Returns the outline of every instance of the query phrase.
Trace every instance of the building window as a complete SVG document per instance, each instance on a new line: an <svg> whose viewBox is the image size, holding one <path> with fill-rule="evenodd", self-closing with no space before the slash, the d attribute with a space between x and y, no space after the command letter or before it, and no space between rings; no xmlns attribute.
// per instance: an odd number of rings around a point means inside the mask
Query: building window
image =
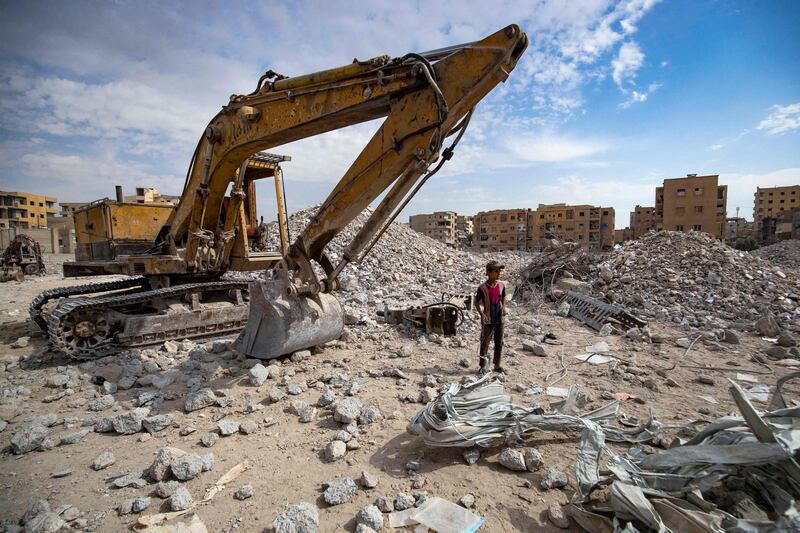
<svg viewBox="0 0 800 533"><path fill-rule="evenodd" d="M683 231L683 225L676 225L675 229L677 230L675 231Z"/></svg>
<svg viewBox="0 0 800 533"><path fill-rule="evenodd" d="M703 206L694 206L694 212L699 214L703 213Z"/></svg>
<svg viewBox="0 0 800 533"><path fill-rule="evenodd" d="M542 215L541 213L540 218L542 220L545 218L543 213Z"/></svg>
<svg viewBox="0 0 800 533"><path fill-rule="evenodd" d="M702 187L696 187L694 190L694 194L697 195L702 195L704 192L704 188Z"/></svg>
<svg viewBox="0 0 800 533"><path fill-rule="evenodd" d="M579 213L579 217L584 217L585 215L583 211L580 211Z"/></svg>
<svg viewBox="0 0 800 533"><path fill-rule="evenodd" d="M678 197L679 196L685 196L686 192L686 190L684 189L677 189L676 193Z"/></svg>
<svg viewBox="0 0 800 533"><path fill-rule="evenodd" d="M30 213L30 217L33 218L35 217L34 213Z"/></svg>
<svg viewBox="0 0 800 533"><path fill-rule="evenodd" d="M608 210L604 210L603 213L604 216L608 216L609 215L609 211Z"/></svg>
<svg viewBox="0 0 800 533"><path fill-rule="evenodd" d="M698 224L697 225L693 225L693 230L696 231L702 231L702 226Z"/></svg>
<svg viewBox="0 0 800 533"><path fill-rule="evenodd" d="M681 206L677 206L675 209L675 214L678 215L684 215L685 213L685 207Z"/></svg>

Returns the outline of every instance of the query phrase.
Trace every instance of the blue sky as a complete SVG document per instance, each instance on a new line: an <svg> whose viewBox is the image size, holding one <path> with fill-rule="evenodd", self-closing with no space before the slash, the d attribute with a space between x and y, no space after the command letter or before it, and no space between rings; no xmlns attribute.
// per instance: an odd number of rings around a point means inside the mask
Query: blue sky
<svg viewBox="0 0 800 533"><path fill-rule="evenodd" d="M423 190L402 215L445 209L471 214L483 209L536 207L540 203L569 202L609 205L617 209L617 227L623 227L634 204L653 205L655 188L665 178L714 172L729 189L729 217L739 205L743 216L751 218L754 187L800 183L800 2L600 0L497 2L488 10L485 2L399 2L395 1L355 2L119 2L2 2L0 11L0 189L48 193L66 201L87 201L113 194L113 186L155 186L166 193L179 194L194 145L210 119L231 94L250 92L265 69L296 75L386 53L394 56L474 40L515 21L527 31L532 44L510 79L481 103L456 156ZM273 149L294 158L284 165L289 209L296 209L322 201L380 123L371 122ZM268 215L273 209L266 184L258 203Z"/></svg>

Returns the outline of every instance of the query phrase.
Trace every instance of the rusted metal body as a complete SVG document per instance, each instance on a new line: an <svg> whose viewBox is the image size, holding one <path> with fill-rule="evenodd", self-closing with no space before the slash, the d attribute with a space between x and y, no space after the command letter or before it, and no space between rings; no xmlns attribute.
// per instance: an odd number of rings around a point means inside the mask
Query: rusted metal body
<svg viewBox="0 0 800 533"><path fill-rule="evenodd" d="M41 275L46 272L41 249L38 242L24 234L18 234L12 241L3 252L0 262L0 282L11 281L13 280L20 281L24 280L25 275Z"/></svg>
<svg viewBox="0 0 800 533"><path fill-rule="evenodd" d="M472 309L472 295L451 295L444 293L440 303L418 306L402 309L393 309L385 308L382 313L385 323L398 325L403 324L412 325L431 333L448 336L455 335L458 327L464 318L463 311Z"/></svg>
<svg viewBox="0 0 800 533"><path fill-rule="evenodd" d="M452 155L454 147L463 134L476 104L511 73L527 46L527 36L514 24L481 40L444 49L392 59L382 56L311 74L289 78L270 71L262 76L252 94L234 96L210 122L195 149L180 200L156 235L147 252L114 257L119 270L108 269L105 273L139 274L147 278L152 290L179 281L214 280L229 270L241 271L271 269L272 279L249 287L253 303L248 325L237 342L238 349L248 355L267 358L331 340L343 327L342 311L330 293L338 288L337 276L347 263L360 261L421 186ZM246 182L255 153L307 137L382 117L387 118L332 191L304 231L288 246L279 169L275 172L282 251L274 254L251 254L246 226L256 224L253 217L248 218L247 205L253 198ZM383 193L383 198L336 265L323 252L330 241ZM445 138L456 136L450 147L443 150ZM318 276L314 263L322 269L323 277Z"/></svg>
<svg viewBox="0 0 800 533"><path fill-rule="evenodd" d="M618 306L606 303L579 292L568 291L559 303L565 302L570 305L569 315L574 317L598 331L607 323L614 325L619 325L627 329L646 326L646 322L634 316Z"/></svg>

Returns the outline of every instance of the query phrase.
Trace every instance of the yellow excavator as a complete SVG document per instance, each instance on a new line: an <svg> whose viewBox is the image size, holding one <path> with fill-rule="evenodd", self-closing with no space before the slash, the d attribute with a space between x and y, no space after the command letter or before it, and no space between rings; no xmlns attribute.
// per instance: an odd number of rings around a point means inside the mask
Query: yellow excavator
<svg viewBox="0 0 800 533"><path fill-rule="evenodd" d="M343 328L343 312L333 293L338 287L338 276L349 262L360 262L420 188L453 154L453 149L464 134L476 104L511 73L527 46L527 35L513 24L481 40L423 53L411 53L395 58L382 56L303 76L287 77L269 71L260 78L252 94L235 95L210 122L195 149L180 200L146 250L116 254L111 259L78 261L64 264L65 275L124 274L137 277L105 290L118 291L92 297L93 287L76 296L66 293L48 313L41 312L47 297L35 300L30 313L39 324L44 323L55 347L77 358L98 357L110 349L151 344L172 338L191 338L242 330L233 347L251 357L269 359L338 338ZM386 116L385 120L298 237L288 246L283 232L287 226L280 196L283 190L276 186L283 249L277 254L257 254L250 250L246 225L246 186L249 166L260 152L297 140ZM340 257L330 258L324 247L381 194L385 195ZM267 279L246 283L221 277L227 271L267 271ZM250 301L246 325L241 315Z"/></svg>

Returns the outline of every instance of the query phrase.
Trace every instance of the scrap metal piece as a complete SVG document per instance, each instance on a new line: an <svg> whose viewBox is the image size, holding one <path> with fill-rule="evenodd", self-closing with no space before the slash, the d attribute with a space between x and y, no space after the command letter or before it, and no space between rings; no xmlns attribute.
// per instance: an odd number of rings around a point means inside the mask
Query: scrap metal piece
<svg viewBox="0 0 800 533"><path fill-rule="evenodd" d="M404 309L383 309L383 316L386 323L396 325L409 323L430 333L447 336L456 335L458 326L463 322L463 311L472 309L472 297L466 294L452 295L448 293L442 293L441 302L422 306L416 306Z"/></svg>
<svg viewBox="0 0 800 533"><path fill-rule="evenodd" d="M21 234L15 236L15 237L0 256L0 282L9 281L13 280L20 281L24 280L25 275L41 275L46 273L45 265L39 243L27 235Z"/></svg>
<svg viewBox="0 0 800 533"><path fill-rule="evenodd" d="M602 328L605 323L619 324L628 329L645 326L647 322L634 316L617 305L606 303L581 293L569 290L559 303L565 302L570 305L569 315L598 331Z"/></svg>

